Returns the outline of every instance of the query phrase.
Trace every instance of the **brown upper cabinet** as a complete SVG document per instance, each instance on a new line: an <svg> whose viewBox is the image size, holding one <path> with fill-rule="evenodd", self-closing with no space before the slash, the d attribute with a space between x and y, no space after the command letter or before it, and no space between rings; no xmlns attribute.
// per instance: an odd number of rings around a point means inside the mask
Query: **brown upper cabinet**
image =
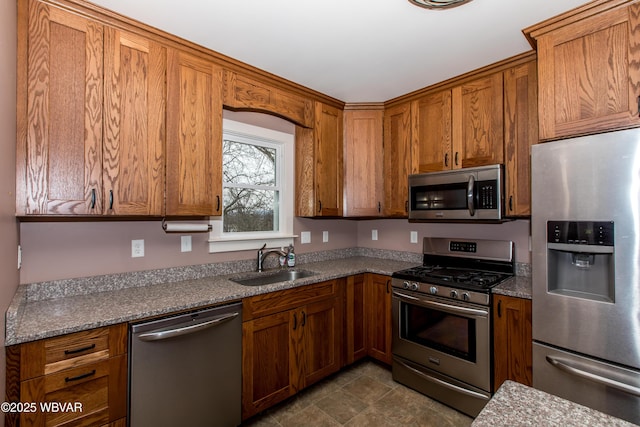
<svg viewBox="0 0 640 427"><path fill-rule="evenodd" d="M309 129L296 126L296 147L295 151L296 159L296 215L304 217L338 217L343 215L343 110L319 102L315 102L315 119L313 128Z"/></svg>
<svg viewBox="0 0 640 427"><path fill-rule="evenodd" d="M384 198L383 211L385 217L407 218L408 214L408 175L412 173L411 164L411 102L405 102L385 109L384 116L383 162L384 182Z"/></svg>
<svg viewBox="0 0 640 427"><path fill-rule="evenodd" d="M222 68L212 62L176 49L168 49L167 101L167 175L166 216L218 216L222 214Z"/></svg>
<svg viewBox="0 0 640 427"><path fill-rule="evenodd" d="M27 36L19 42L19 71L17 112L18 118L16 215L162 215L164 191L164 95L165 53L162 47L144 38L105 26L92 20L37 1L20 2L20 33Z"/></svg>
<svg viewBox="0 0 640 427"><path fill-rule="evenodd" d="M308 128L313 127L314 117L314 105L313 101L286 90L274 87L238 73L230 71L224 71L224 105L234 109L243 109L264 112L282 117L299 125Z"/></svg>
<svg viewBox="0 0 640 427"><path fill-rule="evenodd" d="M364 104L360 105L352 104L345 107L344 120L344 217L377 217L382 215L383 191L384 180L383 175L383 104L375 105Z"/></svg>
<svg viewBox="0 0 640 427"><path fill-rule="evenodd" d="M537 85L536 58L504 71L504 154L505 176L505 215L510 217L527 216L531 215L531 182L530 147L538 142Z"/></svg>
<svg viewBox="0 0 640 427"><path fill-rule="evenodd" d="M502 73L498 72L491 75L462 83L451 88L429 93L412 102L412 154L413 170L419 173L430 172L501 163L503 159L503 103L502 94L503 88Z"/></svg>
<svg viewBox="0 0 640 427"><path fill-rule="evenodd" d="M627 0L598 0L523 30L538 53L539 115L539 135L541 140L549 140L616 129L640 126L640 64L637 53L640 46L640 3Z"/></svg>

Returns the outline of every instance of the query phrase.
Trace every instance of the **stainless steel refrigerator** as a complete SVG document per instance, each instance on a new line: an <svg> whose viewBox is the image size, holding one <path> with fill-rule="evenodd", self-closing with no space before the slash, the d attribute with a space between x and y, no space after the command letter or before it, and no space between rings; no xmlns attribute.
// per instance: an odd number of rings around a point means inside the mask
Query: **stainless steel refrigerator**
<svg viewBox="0 0 640 427"><path fill-rule="evenodd" d="M632 129L539 144L532 148L532 199L533 349L533 383L534 387L640 425L640 129Z"/></svg>

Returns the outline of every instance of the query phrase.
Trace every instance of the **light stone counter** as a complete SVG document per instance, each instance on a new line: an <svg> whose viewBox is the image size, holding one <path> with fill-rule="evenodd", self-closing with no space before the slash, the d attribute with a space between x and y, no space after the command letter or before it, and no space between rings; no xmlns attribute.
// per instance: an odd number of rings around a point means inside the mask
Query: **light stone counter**
<svg viewBox="0 0 640 427"><path fill-rule="evenodd" d="M492 398L473 422L471 427L488 427L543 426L572 427L597 426L599 427L612 426L620 427L636 425L620 419L533 388L511 381L505 381Z"/></svg>
<svg viewBox="0 0 640 427"><path fill-rule="evenodd" d="M514 276L492 289L492 293L514 297L528 299L532 299L532 284L531 277L518 276Z"/></svg>
<svg viewBox="0 0 640 427"><path fill-rule="evenodd" d="M345 252L333 253L323 258L339 257L334 259L316 261L311 257L298 256L298 260L311 261L297 264L296 268L316 272L315 276L257 287L243 286L228 279L253 268L253 261L249 261L203 268L169 269L161 273L145 272L60 281L43 284L20 285L6 314L6 346L118 323L131 321L240 300L255 295L319 282L366 272L389 275L395 271L421 264L421 254L398 253L390 254L368 249L348 251L349 256L345 257Z"/></svg>

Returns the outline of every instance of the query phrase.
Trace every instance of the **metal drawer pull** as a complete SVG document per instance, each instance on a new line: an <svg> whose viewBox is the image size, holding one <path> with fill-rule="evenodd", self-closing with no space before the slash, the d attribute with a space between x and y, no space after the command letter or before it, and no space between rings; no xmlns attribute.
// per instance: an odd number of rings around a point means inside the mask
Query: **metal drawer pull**
<svg viewBox="0 0 640 427"><path fill-rule="evenodd" d="M155 341L193 333L215 326L230 320L238 316L239 312L235 312L221 316L205 322L194 324L188 324L188 326L180 326L174 329L154 331L141 334L137 337L142 341Z"/></svg>
<svg viewBox="0 0 640 427"><path fill-rule="evenodd" d="M64 353L66 355L70 355L79 353L94 349L96 346L96 344L95 343L88 346L76 349L70 350L65 350Z"/></svg>
<svg viewBox="0 0 640 427"><path fill-rule="evenodd" d="M96 371L95 369L91 371L90 372L73 377L65 377L65 382L71 382L80 380L95 375Z"/></svg>
<svg viewBox="0 0 640 427"><path fill-rule="evenodd" d="M551 364L555 367L570 374L571 374L617 389L635 396L640 396L640 388L609 378L572 366L569 361L547 355L546 358L547 362Z"/></svg>

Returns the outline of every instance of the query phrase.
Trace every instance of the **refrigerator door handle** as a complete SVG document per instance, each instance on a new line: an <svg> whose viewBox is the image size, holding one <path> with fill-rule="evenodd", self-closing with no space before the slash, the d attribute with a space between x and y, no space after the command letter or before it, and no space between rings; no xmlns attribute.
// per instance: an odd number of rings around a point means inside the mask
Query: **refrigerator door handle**
<svg viewBox="0 0 640 427"><path fill-rule="evenodd" d="M555 367L570 374L578 376L625 392L632 395L640 397L640 388L629 384L624 383L614 379L605 377L592 372L590 372L572 365L570 361L560 357L555 357L547 355L546 358L547 362L551 364Z"/></svg>

